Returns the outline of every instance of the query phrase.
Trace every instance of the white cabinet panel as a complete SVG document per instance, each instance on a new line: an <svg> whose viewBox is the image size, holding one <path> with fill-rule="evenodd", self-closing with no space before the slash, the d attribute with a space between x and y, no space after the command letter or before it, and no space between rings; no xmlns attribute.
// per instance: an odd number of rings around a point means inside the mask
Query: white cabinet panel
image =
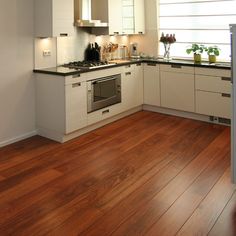
<svg viewBox="0 0 236 236"><path fill-rule="evenodd" d="M135 28L135 34L145 34L145 5L144 0L134 0L134 14L135 24L134 22Z"/></svg>
<svg viewBox="0 0 236 236"><path fill-rule="evenodd" d="M137 63L135 66L135 80L136 92L137 90L136 95L136 106L139 106L143 104L144 85L144 81L143 76L144 76L143 65L142 63Z"/></svg>
<svg viewBox="0 0 236 236"><path fill-rule="evenodd" d="M66 131L65 133L67 134L87 126L87 86L86 82L76 82L72 84L70 84L65 86L65 108L66 120Z"/></svg>
<svg viewBox="0 0 236 236"><path fill-rule="evenodd" d="M35 37L51 37L68 36L72 36L74 33L74 25L73 27L74 19L74 0L35 0Z"/></svg>
<svg viewBox="0 0 236 236"><path fill-rule="evenodd" d="M160 106L160 82L159 69L159 65L155 63L145 63L144 66L144 104L158 106Z"/></svg>
<svg viewBox="0 0 236 236"><path fill-rule="evenodd" d="M109 24L109 33L110 35L117 34L122 34L122 1L120 0L108 0Z"/></svg>
<svg viewBox="0 0 236 236"><path fill-rule="evenodd" d="M196 91L196 112L201 114L219 117L231 119L231 99L230 94L224 94L211 92L201 91Z"/></svg>
<svg viewBox="0 0 236 236"><path fill-rule="evenodd" d="M177 73L161 71L161 106L178 110L193 112L195 111L194 100L194 74Z"/></svg>

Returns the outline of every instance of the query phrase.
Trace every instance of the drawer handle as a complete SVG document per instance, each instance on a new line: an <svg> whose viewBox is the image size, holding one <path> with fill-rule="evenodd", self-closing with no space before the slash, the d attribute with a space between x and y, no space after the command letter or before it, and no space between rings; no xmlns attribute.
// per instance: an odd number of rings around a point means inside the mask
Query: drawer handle
<svg viewBox="0 0 236 236"><path fill-rule="evenodd" d="M109 113L110 112L108 108L107 110L102 111L102 113L103 115Z"/></svg>
<svg viewBox="0 0 236 236"><path fill-rule="evenodd" d="M69 35L66 33L60 33L60 36L64 37Z"/></svg>
<svg viewBox="0 0 236 236"><path fill-rule="evenodd" d="M221 80L226 81L231 81L231 78L229 77L221 77Z"/></svg>
<svg viewBox="0 0 236 236"><path fill-rule="evenodd" d="M125 68L130 68L131 66L132 65L129 65L125 66Z"/></svg>
<svg viewBox="0 0 236 236"><path fill-rule="evenodd" d="M147 63L148 66L156 66L158 64L156 63Z"/></svg>
<svg viewBox="0 0 236 236"><path fill-rule="evenodd" d="M136 66L141 66L141 63L137 63Z"/></svg>
<svg viewBox="0 0 236 236"><path fill-rule="evenodd" d="M225 93L220 94L223 96L221 97L225 97L230 98L231 96L232 95Z"/></svg>
<svg viewBox="0 0 236 236"><path fill-rule="evenodd" d="M182 68L182 66L180 65L171 65L172 68Z"/></svg>
<svg viewBox="0 0 236 236"><path fill-rule="evenodd" d="M133 73L129 72L126 72L125 75L131 75Z"/></svg>
<svg viewBox="0 0 236 236"><path fill-rule="evenodd" d="M139 31L138 34L143 34L143 32L141 31Z"/></svg>
<svg viewBox="0 0 236 236"><path fill-rule="evenodd" d="M118 35L120 33L118 32L114 32L115 35Z"/></svg>
<svg viewBox="0 0 236 236"><path fill-rule="evenodd" d="M72 84L72 88L78 87L82 85L81 84L80 82L78 83L76 83Z"/></svg>
<svg viewBox="0 0 236 236"><path fill-rule="evenodd" d="M72 75L72 78L75 78L80 77L80 74L75 74L77 75Z"/></svg>

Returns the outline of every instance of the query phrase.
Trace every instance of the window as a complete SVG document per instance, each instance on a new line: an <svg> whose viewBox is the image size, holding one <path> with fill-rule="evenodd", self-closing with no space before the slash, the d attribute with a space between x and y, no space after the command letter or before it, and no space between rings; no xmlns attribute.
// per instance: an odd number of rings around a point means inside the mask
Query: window
<svg viewBox="0 0 236 236"><path fill-rule="evenodd" d="M170 34L171 33L176 35L177 42L171 46L171 57L190 57L191 55L186 54L186 48L193 43L203 44L207 46L216 45L221 49L219 60L230 60L230 43L229 24L236 23L236 0L159 0L159 31L162 32ZM163 46L161 43L160 46L159 54L163 56L164 50Z"/></svg>

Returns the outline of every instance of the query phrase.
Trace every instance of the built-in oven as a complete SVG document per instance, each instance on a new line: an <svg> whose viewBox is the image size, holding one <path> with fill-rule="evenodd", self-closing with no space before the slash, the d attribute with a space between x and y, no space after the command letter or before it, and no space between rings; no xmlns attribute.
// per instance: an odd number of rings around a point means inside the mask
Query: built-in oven
<svg viewBox="0 0 236 236"><path fill-rule="evenodd" d="M116 104L121 102L121 74L117 74L111 76L100 78L95 79L87 82L87 89L88 113L104 108L111 105Z"/></svg>

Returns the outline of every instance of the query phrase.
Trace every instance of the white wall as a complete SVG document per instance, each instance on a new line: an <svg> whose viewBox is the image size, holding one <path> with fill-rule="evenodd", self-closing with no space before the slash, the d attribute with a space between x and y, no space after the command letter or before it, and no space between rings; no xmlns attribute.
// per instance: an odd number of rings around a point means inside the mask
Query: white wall
<svg viewBox="0 0 236 236"><path fill-rule="evenodd" d="M1 34L0 39L0 110L0 146L1 146L27 136L34 134L35 128L35 97L33 73L32 74L33 64L33 6L33 0L0 0L0 30Z"/></svg>

